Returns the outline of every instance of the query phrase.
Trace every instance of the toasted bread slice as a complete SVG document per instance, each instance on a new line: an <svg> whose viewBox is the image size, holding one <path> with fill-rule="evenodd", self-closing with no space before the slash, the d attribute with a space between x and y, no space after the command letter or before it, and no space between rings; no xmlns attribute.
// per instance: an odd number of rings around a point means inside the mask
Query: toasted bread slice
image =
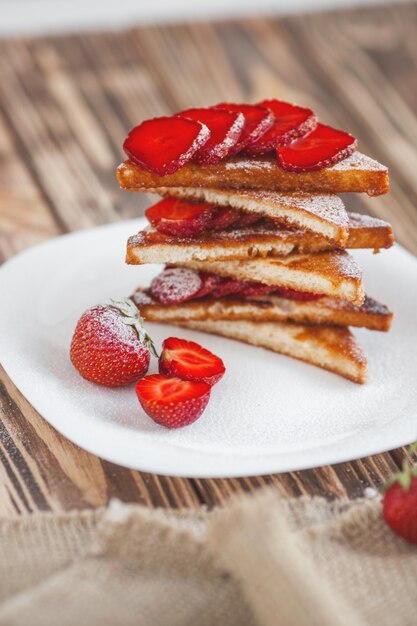
<svg viewBox="0 0 417 626"><path fill-rule="evenodd" d="M248 298L230 296L216 299L208 297L189 301L179 304L164 305L154 300L148 290L138 289L132 296L144 318L150 321L159 322L222 320L248 320L260 322L273 321L289 321L319 325L326 324L330 325L364 327L371 330L386 331L390 329L393 315L386 306L366 295L363 305L358 306L342 300L326 297L315 300L303 301L283 298L273 294Z"/></svg>
<svg viewBox="0 0 417 626"><path fill-rule="evenodd" d="M304 292L324 295L344 299L355 304L362 304L364 300L364 292L362 282L362 271L354 259L347 252L338 250L310 255L292 254L285 257L257 258L241 261L218 261L208 262L194 261L180 264L187 267L200 271L213 273L243 281L254 281L273 286L280 286Z"/></svg>
<svg viewBox="0 0 417 626"><path fill-rule="evenodd" d="M358 152L354 152L351 156L331 167L313 171L301 172L289 172L280 167L275 156L256 157L252 158L237 157L214 164L204 165L189 162L173 174L161 176L147 172L128 160L118 166L117 177L120 185L123 189L135 191L147 191L162 187L197 187L260 190L267 191L329 193L336 194L346 192L365 192L371 195L380 195L389 192L388 169L376 161Z"/></svg>
<svg viewBox="0 0 417 626"><path fill-rule="evenodd" d="M374 217L357 213L349 212L349 232L348 241L346 247L358 249L363 248L370 248L376 251L385 248L390 248L394 243L395 239L392 227L388 222Z"/></svg>
<svg viewBox="0 0 417 626"><path fill-rule="evenodd" d="M150 227L129 238L127 246L126 263L131 264L160 263L160 262L177 263L192 261L214 261L247 259L256 257L283 256L293 253L309 254L336 249L338 245L318 235L297 230L283 230L278 228L257 226L229 231L206 233L195 239L182 239L164 234ZM348 244L351 248L360 247L377 249L391 246L393 242L392 228L384 221L350 213L350 224Z"/></svg>
<svg viewBox="0 0 417 626"><path fill-rule="evenodd" d="M349 218L341 198L333 194L324 194L318 195L303 193L284 194L276 192L260 191L243 191L224 189L207 189L202 187L192 188L186 187L172 188L166 187L153 190L161 195L173 196L181 199L201 201L220 206L229 206L243 212L257 214L261 217L269 217L279 224L318 234L337 243L339 247L344 247L348 239Z"/></svg>
<svg viewBox="0 0 417 626"><path fill-rule="evenodd" d="M203 321L179 321L171 322L176 325L196 330L219 335L271 350L306 362L320 367L360 384L366 383L367 369L367 361L362 349L348 328L328 326L306 326L292 323L280 322L269 322L209 320Z"/></svg>
<svg viewBox="0 0 417 626"><path fill-rule="evenodd" d="M213 273L243 281L255 281L268 285L287 288L303 292L318 294L344 299L355 304L362 304L364 300L364 292L361 278L362 272L354 259L347 252L338 250L310 255L293 254L285 257L263 258L259 257L243 261L214 261L210 262L200 261L180 262L178 265L204 272ZM162 258L159 262L168 261Z"/></svg>

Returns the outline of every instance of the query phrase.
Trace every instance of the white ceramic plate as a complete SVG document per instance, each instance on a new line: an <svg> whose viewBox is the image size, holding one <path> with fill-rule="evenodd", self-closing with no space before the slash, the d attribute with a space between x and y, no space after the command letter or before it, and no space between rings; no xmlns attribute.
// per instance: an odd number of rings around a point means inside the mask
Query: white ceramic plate
<svg viewBox="0 0 417 626"><path fill-rule="evenodd" d="M213 390L211 400L203 416L194 424L183 429L168 430L153 423L140 408L133 387L114 390L105 389L84 381L73 368L68 357L69 343L78 317L88 306L131 293L136 286L147 285L160 266L129 267L124 264L126 238L143 226L143 220L134 220L60 237L18 255L0 269L0 360L18 388L49 423L69 439L94 454L124 466L162 474L197 477L240 476L295 470L349 460L409 443L417 438L417 259L398 246L375 256L369 251L358 251L355 255L365 270L365 283L369 293L395 309L394 326L389 334L354 329L369 358L369 383L360 386L314 367L265 350L222 338L168 326L149 324L149 329L158 347L166 336L178 335L195 339L222 357L227 367L227 374ZM157 371L155 359L150 371Z"/></svg>

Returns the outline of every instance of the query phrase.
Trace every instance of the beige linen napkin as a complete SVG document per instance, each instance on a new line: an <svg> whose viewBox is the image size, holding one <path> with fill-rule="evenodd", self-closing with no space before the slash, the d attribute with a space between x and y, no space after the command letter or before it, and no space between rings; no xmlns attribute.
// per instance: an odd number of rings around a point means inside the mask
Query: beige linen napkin
<svg viewBox="0 0 417 626"><path fill-rule="evenodd" d="M0 519L0 626L134 626L273 626L374 626L406 626L417 623L417 548L402 541L388 530L381 519L379 501L338 501L331 504L320 498L282 501L274 490L269 490L231 501L227 507L210 512L150 510L143 507L113 502L107 510L76 512L63 515L39 514L16 520Z"/></svg>

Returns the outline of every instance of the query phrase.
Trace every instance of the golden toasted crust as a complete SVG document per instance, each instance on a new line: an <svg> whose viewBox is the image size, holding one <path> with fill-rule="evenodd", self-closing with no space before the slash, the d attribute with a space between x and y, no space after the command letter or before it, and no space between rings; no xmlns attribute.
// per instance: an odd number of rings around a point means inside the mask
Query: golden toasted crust
<svg viewBox="0 0 417 626"><path fill-rule="evenodd" d="M292 254L285 257L257 258L241 261L215 261L211 262L195 261L180 264L182 266L205 272L210 272L244 281L257 281L268 285L285 287L300 291L330 296L347 300L356 304L362 304L364 300L364 293L362 283L362 272L354 259L344 251L331 251L310 255Z"/></svg>
<svg viewBox="0 0 417 626"><path fill-rule="evenodd" d="M391 225L383 220L370 216L349 212L349 233L346 248L370 248L377 250L385 248L389 248L393 245L395 240L393 230Z"/></svg>
<svg viewBox="0 0 417 626"><path fill-rule="evenodd" d="M255 191L220 189L209 189L202 187L162 187L151 191L164 196L171 196L192 201L205 202L219 206L229 206L240 211L270 218L278 224L318 234L337 243L338 247L345 247L348 236L349 219L342 200L336 195L332 194L282 193L267 191Z"/></svg>
<svg viewBox="0 0 417 626"><path fill-rule="evenodd" d="M215 334L234 339L290 356L335 373L357 383L363 384L366 380L367 372L367 361L362 349L350 331L346 328L327 326L306 326L297 324L281 322L221 321L204 320L206 321L174 321L175 325Z"/></svg>
<svg viewBox="0 0 417 626"><path fill-rule="evenodd" d="M118 167L117 176L120 185L123 189L144 191L161 187L199 187L272 191L330 193L336 194L344 192L365 192L371 195L380 195L389 192L388 168L358 152L354 152L351 156L332 167L314 171L296 173L286 171L280 167L275 157L271 156L252 158L235 157L216 164L200 165L190 162L171 175L160 176L146 172L130 161L126 161Z"/></svg>
<svg viewBox="0 0 417 626"><path fill-rule="evenodd" d="M336 244L318 235L297 230L288 230L271 227L256 226L227 231L206 233L193 239L173 237L162 233L150 227L129 238L127 246L126 263L131 264L158 263L163 262L178 263L196 260L209 261L235 260L258 257L283 256L293 253L308 254L337 249ZM381 220L357 214L350 214L349 219L350 224L348 246L354 248L371 248L375 249L391 247L394 240L391 226Z"/></svg>
<svg viewBox="0 0 417 626"><path fill-rule="evenodd" d="M358 306L342 300L326 297L309 301L299 301L272 295L257 296L250 298L242 298L230 296L216 299L208 297L189 301L180 304L162 305L152 298L148 290L138 289L132 296L140 310L143 317L149 321L162 322L214 320L289 321L318 325L325 324L340 326L347 326L364 327L371 330L386 331L390 329L393 315L386 306L366 295L363 305Z"/></svg>

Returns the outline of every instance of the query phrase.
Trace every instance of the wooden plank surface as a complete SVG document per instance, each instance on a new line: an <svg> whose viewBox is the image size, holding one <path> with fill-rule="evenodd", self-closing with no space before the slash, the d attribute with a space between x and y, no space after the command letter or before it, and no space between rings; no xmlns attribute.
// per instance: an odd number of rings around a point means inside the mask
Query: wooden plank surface
<svg viewBox="0 0 417 626"><path fill-rule="evenodd" d="M140 215L150 201L145 195L122 193L115 184L114 169L122 157L121 145L127 130L140 119L221 100L250 101L275 96L313 106L323 118L358 135L361 149L390 166L392 192L383 198L348 197L349 207L386 218L393 224L398 241L417 254L417 126L416 113L417 75L416 4L286 18L131 29L125 32L0 41L0 261L42 240L66 232ZM69 443L40 417L0 369L0 514L22 515L37 510L65 510L102 505L112 497L153 506L175 507L222 504L229 495L271 484L278 486L284 495L360 496L369 485L377 488L402 461L404 450L320 469L271 476L223 480L192 480L164 477L127 470L101 460Z"/></svg>

